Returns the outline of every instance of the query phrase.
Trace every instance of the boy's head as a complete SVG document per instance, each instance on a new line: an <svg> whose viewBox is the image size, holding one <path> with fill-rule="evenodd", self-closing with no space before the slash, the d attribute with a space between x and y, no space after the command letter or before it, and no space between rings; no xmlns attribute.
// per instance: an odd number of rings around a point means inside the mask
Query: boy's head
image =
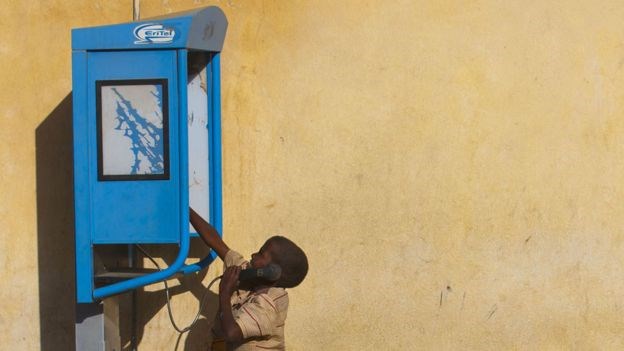
<svg viewBox="0 0 624 351"><path fill-rule="evenodd" d="M280 279L275 284L275 286L287 288L291 288L300 284L306 276L308 269L308 263L307 258L303 250L290 240L282 236L273 236L267 240L258 253L252 255L251 265L255 268L263 267L270 263L274 263L280 266L282 271Z"/></svg>

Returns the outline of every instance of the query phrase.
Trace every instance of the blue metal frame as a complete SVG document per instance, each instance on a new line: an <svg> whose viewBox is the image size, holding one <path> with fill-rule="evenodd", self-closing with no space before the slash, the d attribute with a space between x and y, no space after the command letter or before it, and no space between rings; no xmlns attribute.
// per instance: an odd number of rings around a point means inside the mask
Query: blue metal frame
<svg viewBox="0 0 624 351"><path fill-rule="evenodd" d="M156 47L163 49L188 49L215 52L221 52L227 27L227 21L222 10L214 6L143 20L140 21L89 28L72 29L72 49L77 50L131 50L152 49ZM158 36L149 37L137 36L137 28L153 25L169 33L165 34L168 40L160 41L153 40Z"/></svg>
<svg viewBox="0 0 624 351"><path fill-rule="evenodd" d="M210 222L220 235L222 235L222 167L221 132L221 107L220 84L220 53L215 53L209 63L208 63L211 81L211 94L209 98L209 133L210 171ZM187 274L199 271L206 267L215 260L217 256L214 250L210 250L208 256L198 262L186 265L180 269L180 272Z"/></svg>
<svg viewBox="0 0 624 351"><path fill-rule="evenodd" d="M92 247L90 233L91 224L90 197L89 181L81 175L89 173L89 168L94 166L90 164L88 155L90 145L87 133L81 132L87 130L87 119L82 117L87 115L87 51L74 51L72 55L72 67L73 75L72 79L73 89L72 95L73 105L74 175L75 238L76 252L76 289L78 302L92 302L93 280ZM80 235L80 233L89 233L89 235Z"/></svg>
<svg viewBox="0 0 624 351"><path fill-rule="evenodd" d="M220 53L227 24L221 9L210 7L203 9L140 22L93 28L76 29L72 31L73 108L74 114L74 186L76 245L76 294L78 303L87 303L164 280L177 273L190 274L205 268L218 256L211 250L206 257L193 264L184 264L190 250L188 176L188 133L186 120L187 112L187 61L189 50L211 51L212 57L207 64L207 75L210 79L210 93L208 99L209 167L210 223L222 234L222 187L220 73ZM172 177L175 173L179 179L179 234L177 242L179 249L178 255L170 266L161 271L94 289L93 268L93 245L101 241L94 241L93 233L94 223L93 191L94 175L97 170L97 160L92 157L95 146L91 120L93 103L90 94L89 52L97 54L100 50L132 52L126 50L167 49L176 53L177 64L176 71L177 78L170 81L170 95L177 91L177 97L170 108L177 109L178 120L170 119L172 124L177 124L177 130L172 126L172 137L178 137L178 148L171 148L172 157L176 151L179 162L170 166ZM157 22L175 33L170 43L137 44L128 32L142 25L149 25ZM161 242L157 240L139 242ZM109 243L118 243L114 239Z"/></svg>
<svg viewBox="0 0 624 351"><path fill-rule="evenodd" d="M136 79L114 80L100 80L96 81L96 98L97 140L98 173L98 180L103 181L109 181L118 180L122 181L145 180L169 180L170 176L169 147L169 130L168 126L169 122L168 89L167 79L158 78L160 79ZM103 143L102 134L103 130L102 109L102 88L108 86L131 85L137 85L160 85L162 90L162 105L163 131L161 137L163 140L163 155L164 169L162 173L152 174L134 174L112 175L104 174L103 157Z"/></svg>

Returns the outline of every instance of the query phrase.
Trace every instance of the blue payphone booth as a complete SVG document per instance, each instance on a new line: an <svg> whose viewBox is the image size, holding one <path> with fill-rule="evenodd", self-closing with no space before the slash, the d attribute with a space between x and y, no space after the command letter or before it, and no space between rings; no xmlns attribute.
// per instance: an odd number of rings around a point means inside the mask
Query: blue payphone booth
<svg viewBox="0 0 624 351"><path fill-rule="evenodd" d="M228 20L217 6L200 9L136 22L89 28L73 29L72 34L73 88L74 177L77 303L89 303L123 292L164 280L176 274L188 274L202 269L216 257L213 252L195 264L186 264L192 233L187 212L190 205L221 232L221 163L219 54L223 45ZM167 269L125 276L108 284L96 285L94 266L94 247L112 244L177 244L179 248L176 260Z"/></svg>

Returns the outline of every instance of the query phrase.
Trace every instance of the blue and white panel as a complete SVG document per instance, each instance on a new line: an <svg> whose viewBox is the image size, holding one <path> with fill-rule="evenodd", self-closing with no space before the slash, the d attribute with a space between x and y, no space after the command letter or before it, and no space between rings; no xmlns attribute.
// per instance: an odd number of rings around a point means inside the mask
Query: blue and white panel
<svg viewBox="0 0 624 351"><path fill-rule="evenodd" d="M105 179L115 179L150 178L163 179L168 175L167 154L167 129L166 110L163 106L163 101L166 101L166 85L162 83L150 82L146 84L132 84L127 82L101 82L99 87L100 101L100 176Z"/></svg>
<svg viewBox="0 0 624 351"><path fill-rule="evenodd" d="M209 198L210 200L209 175L209 155L208 104L206 68L204 65L203 69L193 76L189 76L188 89L188 158L189 192L189 205L199 214L205 219L209 220L210 209ZM195 232L191 225L190 231Z"/></svg>

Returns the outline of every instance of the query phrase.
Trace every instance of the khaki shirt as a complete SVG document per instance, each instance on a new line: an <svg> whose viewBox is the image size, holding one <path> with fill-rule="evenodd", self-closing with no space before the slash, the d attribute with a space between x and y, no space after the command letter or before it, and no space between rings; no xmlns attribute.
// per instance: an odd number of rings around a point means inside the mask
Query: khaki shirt
<svg viewBox="0 0 624 351"><path fill-rule="evenodd" d="M231 345L230 349L236 351L259 350L285 350L284 335L284 327L289 301L288 294L284 288L271 287L260 291L237 290L232 296L231 300L234 319L241 329L244 339L241 344ZM234 265L248 268L249 264L238 252L231 250L226 255L224 262L226 268Z"/></svg>

